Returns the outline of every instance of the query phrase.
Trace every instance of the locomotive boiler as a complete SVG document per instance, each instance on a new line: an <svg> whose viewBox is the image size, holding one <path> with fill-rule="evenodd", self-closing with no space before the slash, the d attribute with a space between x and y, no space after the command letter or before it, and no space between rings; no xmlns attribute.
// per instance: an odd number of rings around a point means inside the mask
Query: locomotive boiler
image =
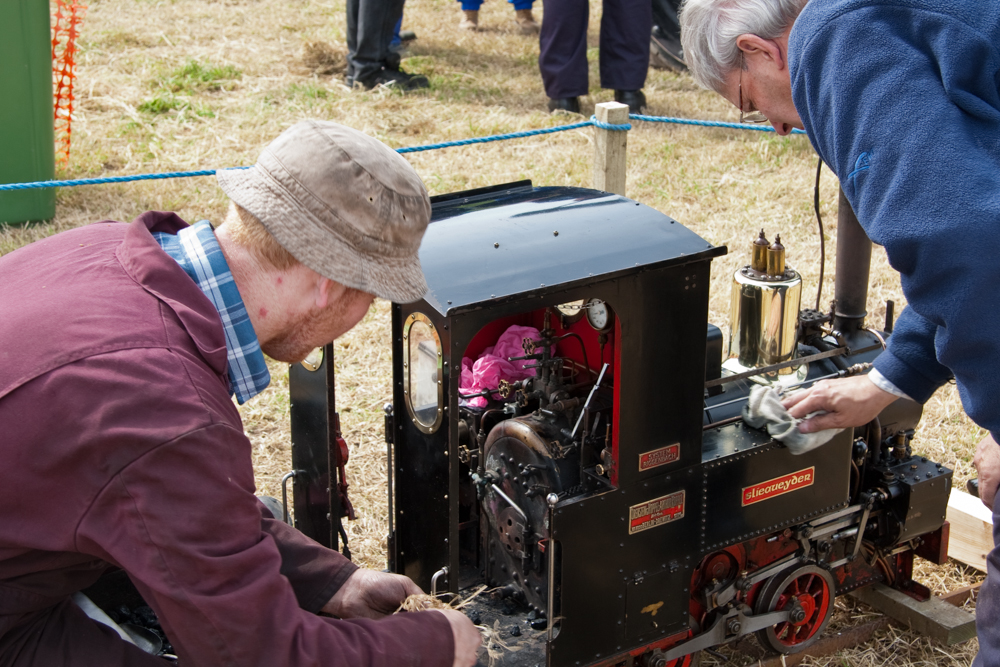
<svg viewBox="0 0 1000 667"><path fill-rule="evenodd" d="M798 455L740 418L752 385L769 384L791 391L823 379L866 372L890 333L868 327L864 308L870 246L842 198L836 303L829 313L800 308L801 278L787 263L781 243L760 242L733 278L733 301L727 333L707 322L711 260L727 253L668 216L624 197L582 188L540 187L521 182L432 198L433 217L419 253L430 289L421 302L392 305L393 400L386 408L389 484L388 568L411 578L427 591L459 593L484 585L493 590L470 608L475 621L520 631L503 664L683 666L696 661L698 652L755 632L764 646L782 654L800 651L822 636L837 595L879 581L920 598L930 593L912 578L914 555L943 564L947 551L946 507L952 471L913 452L913 441L921 406L901 398L865 427L841 432L820 448ZM320 364L291 372L295 523L308 534L336 548L344 507L342 453L333 402L332 348Z"/></svg>

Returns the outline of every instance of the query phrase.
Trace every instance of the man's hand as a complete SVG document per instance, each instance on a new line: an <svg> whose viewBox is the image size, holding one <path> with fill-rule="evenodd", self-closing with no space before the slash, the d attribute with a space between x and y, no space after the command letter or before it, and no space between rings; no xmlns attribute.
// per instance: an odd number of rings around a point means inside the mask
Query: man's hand
<svg viewBox="0 0 1000 667"><path fill-rule="evenodd" d="M455 647L453 667L471 667L477 662L477 652L482 640L480 632L464 613L456 610L448 609L446 610L437 610L446 616L451 626Z"/></svg>
<svg viewBox="0 0 1000 667"><path fill-rule="evenodd" d="M424 592L407 576L379 572L367 569L358 569L345 582L333 597L322 608L323 612L342 618L363 618L378 619L393 613L409 595L420 594Z"/></svg>
<svg viewBox="0 0 1000 667"><path fill-rule="evenodd" d="M793 393L783 400L782 404L793 418L800 419L814 412L825 410L826 414L818 415L799 424L799 432L810 433L832 428L844 428L862 426L872 420L887 406L898 398L879 388L865 376L856 376L847 378L821 381L809 389Z"/></svg>
<svg viewBox="0 0 1000 667"><path fill-rule="evenodd" d="M406 597L424 592L406 576L359 569L347 579L345 583L321 610L326 613L342 618L362 618L379 619L395 612ZM480 632L463 612L450 609L435 610L445 615L451 627L455 647L453 667L471 667L477 662L477 652L482 640Z"/></svg>
<svg viewBox="0 0 1000 667"><path fill-rule="evenodd" d="M990 434L978 444L973 460L973 465L977 469L979 482L979 496L985 506L992 510L1000 481L1000 448Z"/></svg>

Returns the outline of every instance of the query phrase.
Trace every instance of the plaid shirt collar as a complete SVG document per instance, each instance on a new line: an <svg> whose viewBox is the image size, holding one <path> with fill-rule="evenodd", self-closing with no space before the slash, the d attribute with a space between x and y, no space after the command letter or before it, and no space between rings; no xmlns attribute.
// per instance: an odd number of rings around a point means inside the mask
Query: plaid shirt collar
<svg viewBox="0 0 1000 667"><path fill-rule="evenodd" d="M270 385L270 375L255 332L230 270L209 222L204 220L179 231L176 235L160 232L152 234L159 245L194 281L219 312L224 330L227 352L230 389L241 405Z"/></svg>

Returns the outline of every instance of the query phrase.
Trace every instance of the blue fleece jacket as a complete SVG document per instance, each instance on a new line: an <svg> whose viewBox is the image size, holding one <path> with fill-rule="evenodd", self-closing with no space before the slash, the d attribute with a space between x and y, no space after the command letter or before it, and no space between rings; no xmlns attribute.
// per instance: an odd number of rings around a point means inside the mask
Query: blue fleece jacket
<svg viewBox="0 0 1000 667"><path fill-rule="evenodd" d="M888 349L875 363L879 371L904 392L922 403L954 373L967 414L983 427L1000 434L1000 19L1000 3L993 0L811 0L796 21L790 35L788 53L793 100L815 149L836 174L868 237L885 247L891 265L900 272L909 307L900 315Z"/></svg>

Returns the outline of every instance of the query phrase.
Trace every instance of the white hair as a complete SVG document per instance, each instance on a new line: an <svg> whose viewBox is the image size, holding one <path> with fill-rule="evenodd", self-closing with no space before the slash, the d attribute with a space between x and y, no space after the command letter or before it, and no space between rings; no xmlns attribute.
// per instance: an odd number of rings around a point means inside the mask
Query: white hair
<svg viewBox="0 0 1000 667"><path fill-rule="evenodd" d="M739 67L740 50L737 45L737 38L744 34L753 34L765 39L775 39L782 35L794 22L806 4L808 0L684 0L679 16L684 59L696 81L704 87L721 93L727 74Z"/></svg>

